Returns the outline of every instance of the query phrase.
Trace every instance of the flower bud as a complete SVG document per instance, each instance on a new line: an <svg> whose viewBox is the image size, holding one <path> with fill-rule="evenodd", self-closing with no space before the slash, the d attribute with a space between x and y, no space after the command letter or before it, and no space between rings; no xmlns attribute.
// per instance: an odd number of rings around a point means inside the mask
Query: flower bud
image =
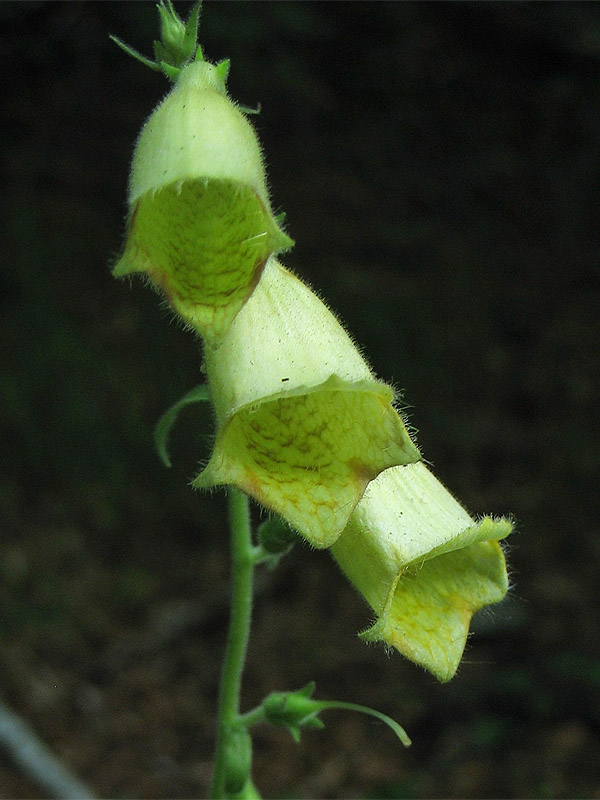
<svg viewBox="0 0 600 800"><path fill-rule="evenodd" d="M294 243L279 227L271 211L262 156L257 138L250 123L227 95L222 68L204 61L195 61L183 69L174 88L154 111L142 129L133 158L128 201L130 211L125 252L113 270L116 277L144 271L156 286L162 289L176 312L206 338L218 340L251 294L270 254L290 247Z"/></svg>
<svg viewBox="0 0 600 800"><path fill-rule="evenodd" d="M185 35L186 27L182 20L167 7L159 3L157 9L159 13L161 33L160 43L160 50L170 57L171 63L176 64L182 58L188 60L193 54L194 46L195 42L192 42L187 52L183 52L182 46L185 40Z"/></svg>
<svg viewBox="0 0 600 800"><path fill-rule="evenodd" d="M231 325L220 346L205 348L205 364L219 428L211 460L193 484L198 487L233 484L282 517L317 548L329 547L343 531L367 484L386 467L414 462L421 457L394 405L394 391L376 379L343 327L310 289L273 259L269 260L259 285Z"/></svg>
<svg viewBox="0 0 600 800"><path fill-rule="evenodd" d="M259 543L263 548L265 552L271 555L281 555L288 551L298 539L297 534L279 516L271 517L260 524L257 530L257 538Z"/></svg>
<svg viewBox="0 0 600 800"><path fill-rule="evenodd" d="M422 462L386 470L370 483L351 517L347 528L331 549L331 553L345 574L361 593L378 616L376 623L362 635L365 640L384 642L399 650L406 657L430 671L441 681L448 681L455 673L463 653L473 612L488 604L499 602L506 594L508 582L504 557L498 542L510 534L513 524L506 519L485 518L475 522Z"/></svg>
<svg viewBox="0 0 600 800"><path fill-rule="evenodd" d="M266 720L276 726L287 727L296 742L300 742L300 731L301 727L323 728L324 724L317 715L327 706L327 702L313 700L311 696L315 688L315 682L311 682L301 689L291 692L272 692L262 703Z"/></svg>

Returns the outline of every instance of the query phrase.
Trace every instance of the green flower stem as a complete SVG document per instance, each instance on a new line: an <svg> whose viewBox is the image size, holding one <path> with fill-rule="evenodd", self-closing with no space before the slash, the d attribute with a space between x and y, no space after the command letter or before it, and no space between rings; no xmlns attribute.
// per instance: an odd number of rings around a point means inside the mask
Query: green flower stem
<svg viewBox="0 0 600 800"><path fill-rule="evenodd" d="M249 637L253 596L254 548L252 540L248 499L246 495L231 486L228 490L228 500L230 524L232 564L232 601L230 622L223 665L219 696L217 740L214 773L209 798L223 798L225 794L225 782L227 770L226 755L226 744L232 730L239 726L239 711L241 688L241 681Z"/></svg>
<svg viewBox="0 0 600 800"><path fill-rule="evenodd" d="M263 705L261 705L238 717L238 724L248 728L254 725L265 721L265 711Z"/></svg>

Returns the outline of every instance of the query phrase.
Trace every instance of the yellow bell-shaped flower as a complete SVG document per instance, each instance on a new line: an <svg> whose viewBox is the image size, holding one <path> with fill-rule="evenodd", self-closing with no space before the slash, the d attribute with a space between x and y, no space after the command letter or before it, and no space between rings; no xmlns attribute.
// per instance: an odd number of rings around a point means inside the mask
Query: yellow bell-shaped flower
<svg viewBox="0 0 600 800"><path fill-rule="evenodd" d="M377 380L338 320L309 288L272 258L252 295L233 322L219 347L205 347L206 370L219 428L211 460L194 483L199 488L231 483L282 516L316 548L329 547L340 536L368 483L387 467L414 462L421 457L395 407L393 389Z"/></svg>
<svg viewBox="0 0 600 800"><path fill-rule="evenodd" d="M138 272L147 273L154 285L162 289L175 311L205 338L218 341L255 288L269 255L291 247L293 242L280 228L271 211L262 154L255 132L246 117L227 95L223 70L205 61L195 61L183 69L173 89L154 111L142 129L135 149L130 179L128 202L130 211L125 251L113 270L116 277Z"/></svg>
<svg viewBox="0 0 600 800"><path fill-rule="evenodd" d="M509 520L486 517L475 522L422 462L386 470L370 483L351 517L347 528L330 550L341 568L378 616L376 623L362 635L365 640L385 642L400 651L406 657L430 671L441 681L447 681L455 674L465 646L473 613L486 605L498 602L507 594L508 582L504 556L498 541L511 534L512 524Z"/></svg>

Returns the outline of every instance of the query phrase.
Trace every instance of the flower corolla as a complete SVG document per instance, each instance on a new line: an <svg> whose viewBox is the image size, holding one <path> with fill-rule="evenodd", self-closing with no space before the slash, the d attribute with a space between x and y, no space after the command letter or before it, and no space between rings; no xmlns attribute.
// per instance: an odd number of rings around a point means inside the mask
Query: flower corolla
<svg viewBox="0 0 600 800"><path fill-rule="evenodd" d="M252 295L233 322L219 346L205 345L205 367L219 427L212 457L194 483L199 488L231 483L282 516L316 548L330 547L345 528L368 483L387 467L417 461L420 456L394 403L395 397L392 388L377 380L345 330L330 311L307 286L272 257Z"/></svg>
<svg viewBox="0 0 600 800"><path fill-rule="evenodd" d="M139 272L146 273L153 283L163 291L175 311L207 340L218 341L256 286L269 255L291 247L294 243L281 229L270 207L263 157L256 134L244 114L228 96L219 66L205 61L195 61L183 69L173 89L154 111L142 129L134 153L128 194L129 216L125 251L112 272L117 277Z"/></svg>
<svg viewBox="0 0 600 800"><path fill-rule="evenodd" d="M447 681L455 674L465 648L472 614L484 606L499 602L507 593L508 581L504 555L498 542L510 534L513 526L510 520L485 517L476 522L422 462L385 470L370 483L350 519L347 527L330 550L342 570L367 601L378 617L374 625L361 636L366 640L383 642L430 671L441 681Z"/></svg>

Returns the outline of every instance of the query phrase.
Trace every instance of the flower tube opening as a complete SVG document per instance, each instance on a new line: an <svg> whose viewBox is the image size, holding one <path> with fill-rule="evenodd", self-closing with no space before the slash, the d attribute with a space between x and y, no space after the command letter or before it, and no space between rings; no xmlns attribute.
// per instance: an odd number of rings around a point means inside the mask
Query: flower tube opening
<svg viewBox="0 0 600 800"><path fill-rule="evenodd" d="M193 483L197 488L231 483L252 496L259 502L282 516L314 546L320 548L330 547L342 532L369 482L389 466L413 462L420 456L393 404L394 395L391 388L374 380L349 382L334 375L315 387L303 387L266 397L237 409L218 433L213 455L206 468Z"/></svg>
<svg viewBox="0 0 600 800"><path fill-rule="evenodd" d="M371 483L356 508L345 531L331 549L332 555L348 578L361 593L378 616L374 625L361 636L368 641L381 641L399 650L403 655L431 672L441 681L447 681L455 674L465 646L472 615L483 606L498 602L505 596L508 584L504 555L498 541L511 533L513 525L509 520L486 517L475 522L422 462L386 470Z"/></svg>

